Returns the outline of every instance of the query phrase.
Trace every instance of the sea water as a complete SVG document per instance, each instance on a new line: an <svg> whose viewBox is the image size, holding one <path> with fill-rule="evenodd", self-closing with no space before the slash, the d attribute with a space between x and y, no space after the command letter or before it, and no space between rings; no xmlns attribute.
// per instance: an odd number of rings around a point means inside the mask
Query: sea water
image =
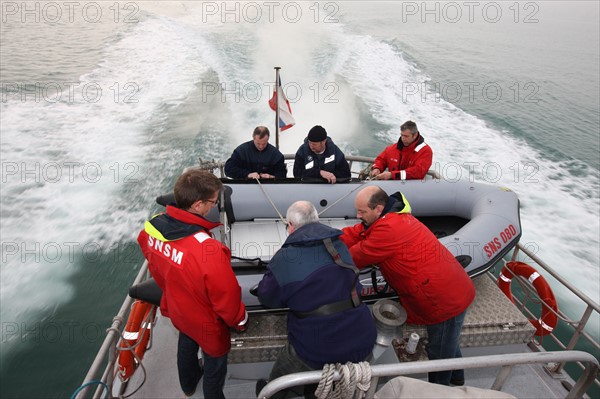
<svg viewBox="0 0 600 399"><path fill-rule="evenodd" d="M599 27L597 2L289 2L285 3L189 2L5 2L1 3L1 216L2 254L0 311L2 328L0 396L8 398L65 398L80 384L142 261L135 239L145 219L159 210L152 199L169 190L184 167L195 164L198 157L225 160L238 144L249 139L255 125L273 126L274 113L268 108L275 66L282 66L281 75L297 125L280 135L281 151L293 154L312 125L320 124L347 154L374 156L399 137L399 125L413 119L434 151L434 168L448 180L472 179L508 187L519 194L523 227L522 242L594 300L599 301ZM555 287L560 309L577 319L582 312L571 296ZM596 318L587 329L597 337L600 329Z"/></svg>

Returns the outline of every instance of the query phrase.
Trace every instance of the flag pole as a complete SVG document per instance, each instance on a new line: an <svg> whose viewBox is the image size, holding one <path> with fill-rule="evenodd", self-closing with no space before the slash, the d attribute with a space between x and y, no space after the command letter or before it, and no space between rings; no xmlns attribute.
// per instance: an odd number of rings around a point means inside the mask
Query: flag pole
<svg viewBox="0 0 600 399"><path fill-rule="evenodd" d="M274 67L275 71L276 71L275 88L275 114L276 112L275 121L275 130L276 148L279 149L279 108L278 104L279 96L279 71L282 67Z"/></svg>

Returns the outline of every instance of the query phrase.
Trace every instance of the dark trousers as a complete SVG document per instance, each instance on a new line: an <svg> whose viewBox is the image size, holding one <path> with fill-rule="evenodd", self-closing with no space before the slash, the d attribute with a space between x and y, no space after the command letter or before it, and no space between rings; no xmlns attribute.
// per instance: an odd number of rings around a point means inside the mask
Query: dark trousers
<svg viewBox="0 0 600 399"><path fill-rule="evenodd" d="M269 377L269 381L271 381L282 376L294 373L315 370L303 362L298 356L294 348L288 342L279 353ZM305 398L312 399L317 397L314 394L319 384L312 384L310 385L296 387L281 391L277 393L272 397L275 399L281 399L294 397L304 395ZM370 353L364 361L369 361L372 356Z"/></svg>
<svg viewBox="0 0 600 399"><path fill-rule="evenodd" d="M288 374L306 371L313 371L314 369L305 364L297 355L297 354L293 347L288 342L278 354L269 377L269 381ZM314 392L318 385L308 385L304 387L296 387L281 391L275 394L272 398L275 399L281 399L294 397L303 395L307 398L315 398Z"/></svg>
<svg viewBox="0 0 600 399"><path fill-rule="evenodd" d="M204 367L202 368L199 363L198 355L199 345L192 339L180 331L178 343L177 362L180 384L182 389L186 395L191 396L195 390L201 378L204 376L203 387L203 394L206 399L224 399L223 389L227 372L227 354L220 357L212 357L203 352L204 360Z"/></svg>
<svg viewBox="0 0 600 399"><path fill-rule="evenodd" d="M428 342L426 349L430 360L458 358L462 357L460 349L460 336L466 312L466 311L454 317L441 323L427 326ZM428 375L429 382L445 385L450 385L450 380L464 380L464 370L455 370L436 372L430 372Z"/></svg>

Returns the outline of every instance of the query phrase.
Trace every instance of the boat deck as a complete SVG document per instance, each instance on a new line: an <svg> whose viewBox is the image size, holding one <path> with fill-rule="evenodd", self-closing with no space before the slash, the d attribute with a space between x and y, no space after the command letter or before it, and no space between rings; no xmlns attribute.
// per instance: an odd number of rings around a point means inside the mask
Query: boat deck
<svg viewBox="0 0 600 399"><path fill-rule="evenodd" d="M475 279L477 296L467 313L461 339L464 357L506 353L517 353L530 351L527 345L535 330L525 317L502 293L489 276L486 274ZM255 398L255 383L257 379L267 377L279 349L286 341L286 314L262 314L251 315L249 328L246 333L232 335L232 348L229 358L230 362L224 395L229 398ZM148 350L144 359L145 376L141 367L131 379L124 395L131 393L145 381L132 398L184 398L183 394L179 387L176 363L176 350L178 333L168 319L159 315L154 331L154 340L159 340L161 345ZM559 380L551 378L539 364L515 366L502 390L521 398L563 398L567 392ZM482 388L491 388L500 368L466 369L466 385ZM384 347L376 344L373 364L397 363L398 358L392 346ZM406 337L412 332L417 332L422 337L427 337L424 326L404 325L401 334ZM200 386L193 398L203 398ZM426 380L426 374L413 376Z"/></svg>

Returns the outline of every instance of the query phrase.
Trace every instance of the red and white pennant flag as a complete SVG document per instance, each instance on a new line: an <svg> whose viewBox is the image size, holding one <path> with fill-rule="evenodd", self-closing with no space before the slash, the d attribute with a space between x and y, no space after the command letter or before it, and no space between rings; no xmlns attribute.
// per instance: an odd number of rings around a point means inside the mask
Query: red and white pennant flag
<svg viewBox="0 0 600 399"><path fill-rule="evenodd" d="M295 119L293 118L291 108L289 102L284 93L281 83L281 78L279 77L278 84L274 90L272 98L269 101L270 108L275 112L277 107L279 108L279 119L278 123L279 125L280 131L284 131L289 128L295 125Z"/></svg>

